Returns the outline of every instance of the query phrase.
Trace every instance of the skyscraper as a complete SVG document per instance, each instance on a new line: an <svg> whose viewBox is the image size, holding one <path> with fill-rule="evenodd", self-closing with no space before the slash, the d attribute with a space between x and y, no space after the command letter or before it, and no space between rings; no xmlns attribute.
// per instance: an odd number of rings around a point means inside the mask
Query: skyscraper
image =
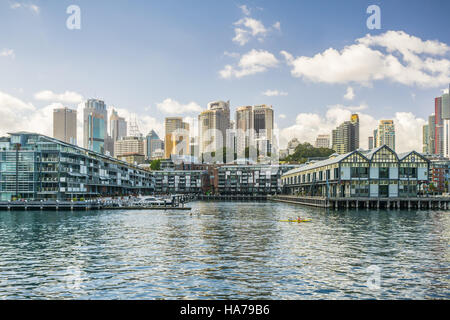
<svg viewBox="0 0 450 320"><path fill-rule="evenodd" d="M153 154L156 150L163 149L163 141L162 141L154 130L152 130L147 134L146 138L145 147L145 155L147 159L151 159L153 158Z"/></svg>
<svg viewBox="0 0 450 320"><path fill-rule="evenodd" d="M435 145L435 114L433 114L429 116L428 121L428 139L429 137L428 146L428 150L430 154L436 154Z"/></svg>
<svg viewBox="0 0 450 320"><path fill-rule="evenodd" d="M84 114L83 118L84 120L84 126L83 130L84 142L84 148L92 150L101 153L105 153L105 140L107 136L107 112L106 107L104 101L96 99L90 99L85 103Z"/></svg>
<svg viewBox="0 0 450 320"><path fill-rule="evenodd" d="M112 110L110 118L110 129L111 137L114 142L118 140L123 137L127 136L127 123L124 117L119 117L118 113L113 109Z"/></svg>
<svg viewBox="0 0 450 320"><path fill-rule="evenodd" d="M227 131L230 127L230 111L229 102L216 101L208 104L208 109L204 111L198 116L199 130L199 140L200 138L199 151L200 155L206 152L214 152L226 146L227 138Z"/></svg>
<svg viewBox="0 0 450 320"><path fill-rule="evenodd" d="M236 109L236 120L235 124L236 128L236 151L238 154L238 156L242 156L246 148L250 146L251 141L254 141L255 137L254 136L254 127L253 106L243 106Z"/></svg>
<svg viewBox="0 0 450 320"><path fill-rule="evenodd" d="M258 105L254 106L245 106L237 108L236 113L236 127L237 153L242 156L246 148L253 147L258 148L261 152L263 148L265 152L270 152L273 142L274 114L272 106L264 105Z"/></svg>
<svg viewBox="0 0 450 320"><path fill-rule="evenodd" d="M387 145L390 148L394 151L395 151L395 126L393 120L380 120L377 132L377 146Z"/></svg>
<svg viewBox="0 0 450 320"><path fill-rule="evenodd" d="M374 128L373 135L373 148L374 148L378 147L377 143L378 139L378 128L376 128L375 130Z"/></svg>
<svg viewBox="0 0 450 320"><path fill-rule="evenodd" d="M434 141L435 147L434 145L435 154L442 155L444 154L443 133L443 128L442 107L442 97L438 97L436 98L435 99L435 124Z"/></svg>
<svg viewBox="0 0 450 320"><path fill-rule="evenodd" d="M450 157L450 100L449 93L445 93L441 96L441 107L443 126L443 134L442 138L443 142L443 155L446 157ZM450 93L450 84L449 86L449 91Z"/></svg>
<svg viewBox="0 0 450 320"><path fill-rule="evenodd" d="M77 111L66 107L62 108L57 108L53 110L53 137L68 143L76 145L77 143Z"/></svg>
<svg viewBox="0 0 450 320"><path fill-rule="evenodd" d="M166 117L165 120L165 157L169 159L171 155L190 155L189 138L189 124L183 121L182 117Z"/></svg>
<svg viewBox="0 0 450 320"><path fill-rule="evenodd" d="M272 106L262 105L257 105L253 107L254 119L254 127L256 135L256 141L258 150L266 154L270 153L273 140L274 116Z"/></svg>
<svg viewBox="0 0 450 320"><path fill-rule="evenodd" d="M429 139L429 126L428 124L424 124L422 128L422 142L423 146L422 151L425 153L429 153L429 145L428 147Z"/></svg>
<svg viewBox="0 0 450 320"><path fill-rule="evenodd" d="M350 121L346 121L332 131L332 149L341 154L347 153L359 149L359 116L356 114L352 114Z"/></svg>
<svg viewBox="0 0 450 320"><path fill-rule="evenodd" d="M374 148L374 138L373 136L369 136L368 139L368 149L370 150Z"/></svg>

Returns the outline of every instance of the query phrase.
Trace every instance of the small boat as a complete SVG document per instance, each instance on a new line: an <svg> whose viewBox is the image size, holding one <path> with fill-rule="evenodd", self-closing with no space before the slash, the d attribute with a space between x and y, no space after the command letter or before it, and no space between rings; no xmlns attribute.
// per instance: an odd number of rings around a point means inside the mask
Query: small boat
<svg viewBox="0 0 450 320"><path fill-rule="evenodd" d="M171 201L169 200L164 201L163 199L158 199L155 197L150 196L146 197L143 197L139 199L138 204L141 205L158 205L160 206L165 204L167 205L171 204Z"/></svg>

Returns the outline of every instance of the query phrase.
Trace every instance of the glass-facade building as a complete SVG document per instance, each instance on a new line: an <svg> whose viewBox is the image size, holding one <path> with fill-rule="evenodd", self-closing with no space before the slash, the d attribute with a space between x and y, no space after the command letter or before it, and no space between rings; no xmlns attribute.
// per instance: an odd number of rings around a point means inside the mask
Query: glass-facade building
<svg viewBox="0 0 450 320"><path fill-rule="evenodd" d="M76 198L94 198L100 196L120 196L127 195L148 194L154 192L154 179L150 172L96 152L75 146L56 139L35 133L19 132L0 139L0 200L4 201L16 199L55 199L66 200Z"/></svg>
<svg viewBox="0 0 450 320"><path fill-rule="evenodd" d="M84 114L84 126L83 130L84 138L84 148L100 153L105 153L105 140L107 137L107 112L105 103L101 100L95 99L90 99L85 103Z"/></svg>

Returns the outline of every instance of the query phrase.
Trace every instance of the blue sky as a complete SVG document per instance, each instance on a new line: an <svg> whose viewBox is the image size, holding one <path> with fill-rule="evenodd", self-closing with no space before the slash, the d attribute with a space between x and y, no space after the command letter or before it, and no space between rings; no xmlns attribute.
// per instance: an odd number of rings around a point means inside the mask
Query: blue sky
<svg viewBox="0 0 450 320"><path fill-rule="evenodd" d="M367 1L357 0L333 1L76 1L0 0L0 91L3 95L3 108L10 106L12 100L32 107L29 112L41 112L40 117L30 118L31 126L37 130L46 124L44 108L57 102L76 108L78 99L66 99L56 95L68 92L79 95L84 99L95 97L103 98L107 104L137 114L144 132L154 125L160 132L163 118L172 114L166 110L193 110L179 115L193 117L212 100L231 100L232 109L239 106L266 103L274 106L278 128L285 129L283 136L286 140L293 136L310 141L319 131L308 127L308 123L327 131L342 119L333 115L342 110L360 111L367 116L367 132L379 118L395 118L400 123L404 117L395 113L412 113L414 117L407 117L416 132L433 109L433 98L449 85L443 85L450 73L450 68L445 64L450 58L448 50L437 55L429 52L415 52L420 59L432 58L442 60L442 81L427 86L415 79L398 81L388 69L380 80L356 81L351 76L348 80L340 71L334 80L317 80L318 66L313 64L307 66L313 69L305 77L304 62L300 64L301 74L292 74L299 57L311 58L331 48L339 52L369 34L373 36L384 35L389 31L400 32L423 41L431 40L444 45L450 45L450 1ZM253 50L267 55L257 67L264 70L238 76L223 77L220 73L228 64L233 70L240 70L239 61ZM368 5L377 4L381 9L381 30L369 30L366 25ZM81 8L81 30L68 30L66 8L74 3ZM245 25L245 18L252 22L265 29L255 35ZM239 28L246 30L247 43L233 41ZM7 128L9 113L4 112L0 125ZM43 91L52 91L53 95L37 99L36 94ZM353 100L343 98L350 86L354 94ZM281 51L289 52L295 63L291 65ZM282 95L270 96L262 94L268 90L277 91ZM389 47L383 47L383 54L390 54ZM402 58L398 52L393 52L392 56ZM376 44L371 43L371 49L377 50Z"/></svg>

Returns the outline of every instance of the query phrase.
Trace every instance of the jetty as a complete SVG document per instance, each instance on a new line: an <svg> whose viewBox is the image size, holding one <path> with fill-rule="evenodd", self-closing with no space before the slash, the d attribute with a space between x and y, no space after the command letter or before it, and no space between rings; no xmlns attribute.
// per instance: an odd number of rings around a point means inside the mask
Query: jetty
<svg viewBox="0 0 450 320"><path fill-rule="evenodd" d="M446 210L450 209L450 197L393 197L385 198L363 197L346 198L332 197L317 197L299 196L277 195L275 196L270 196L269 200L273 201L297 204L324 208L328 208L336 210L341 209L420 209L427 209Z"/></svg>
<svg viewBox="0 0 450 320"><path fill-rule="evenodd" d="M216 195L198 195L197 199L199 200L206 201L266 201L268 197L264 194L228 194L230 195L224 194L218 194Z"/></svg>

